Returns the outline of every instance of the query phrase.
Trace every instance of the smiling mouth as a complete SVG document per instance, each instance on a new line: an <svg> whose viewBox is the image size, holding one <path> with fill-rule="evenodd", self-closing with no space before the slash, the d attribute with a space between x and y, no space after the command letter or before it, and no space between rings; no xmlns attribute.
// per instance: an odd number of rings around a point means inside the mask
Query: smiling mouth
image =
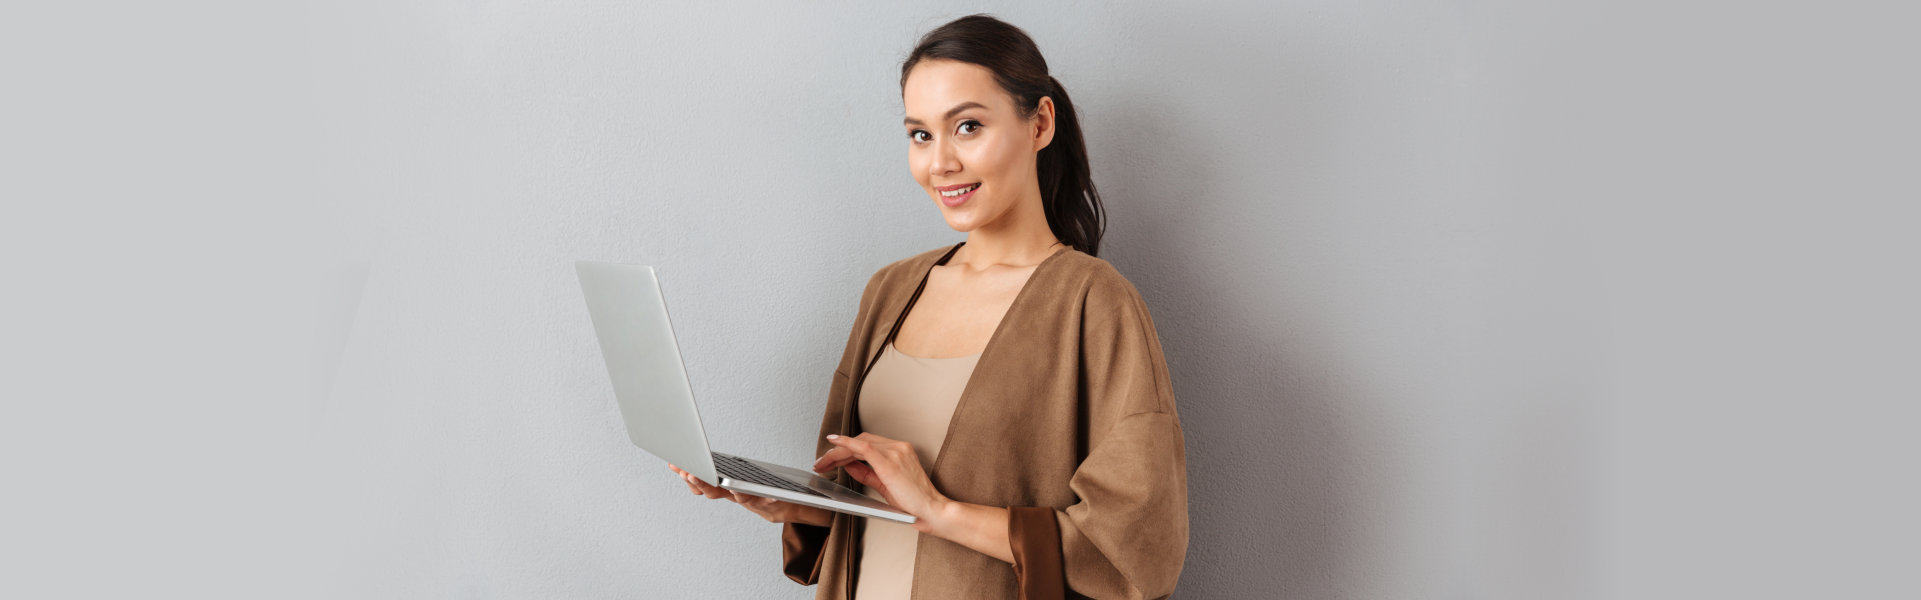
<svg viewBox="0 0 1921 600"><path fill-rule="evenodd" d="M939 191L941 196L949 198L953 198L958 197L973 191L981 185L977 183L966 187L950 190Z"/></svg>

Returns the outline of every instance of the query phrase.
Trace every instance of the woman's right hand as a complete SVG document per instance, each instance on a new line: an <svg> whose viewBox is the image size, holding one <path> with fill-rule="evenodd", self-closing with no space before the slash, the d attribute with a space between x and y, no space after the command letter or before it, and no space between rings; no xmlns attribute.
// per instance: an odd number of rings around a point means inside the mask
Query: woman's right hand
<svg viewBox="0 0 1921 600"><path fill-rule="evenodd" d="M775 499L736 492L711 485L671 464L669 468L681 477L693 493L702 495L710 499L729 499L769 521L775 523L799 523L826 527L831 525L831 512L815 507L801 505Z"/></svg>

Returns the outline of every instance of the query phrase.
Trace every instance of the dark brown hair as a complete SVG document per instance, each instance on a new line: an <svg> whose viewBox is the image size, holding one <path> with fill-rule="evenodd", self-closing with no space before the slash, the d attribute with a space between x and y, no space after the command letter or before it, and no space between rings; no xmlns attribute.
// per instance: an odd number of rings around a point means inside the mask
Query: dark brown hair
<svg viewBox="0 0 1921 600"><path fill-rule="evenodd" d="M1045 213L1051 232L1064 243L1095 256L1105 227L1104 210L1091 177L1085 144L1074 107L1061 83L1051 76L1037 45L1021 29L983 13L957 19L925 34L901 66L902 88L912 68L923 59L945 59L982 66L992 72L1001 88L1011 96L1022 119L1032 117L1042 97L1051 97L1055 106L1055 135L1049 144L1038 153L1036 167Z"/></svg>

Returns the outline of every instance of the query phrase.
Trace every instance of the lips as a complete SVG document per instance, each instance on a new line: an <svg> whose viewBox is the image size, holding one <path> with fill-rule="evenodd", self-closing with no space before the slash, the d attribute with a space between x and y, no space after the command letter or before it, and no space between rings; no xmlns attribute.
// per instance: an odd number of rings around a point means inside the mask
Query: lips
<svg viewBox="0 0 1921 600"><path fill-rule="evenodd" d="M951 207L957 206L967 201L981 186L980 182L935 187L942 204Z"/></svg>

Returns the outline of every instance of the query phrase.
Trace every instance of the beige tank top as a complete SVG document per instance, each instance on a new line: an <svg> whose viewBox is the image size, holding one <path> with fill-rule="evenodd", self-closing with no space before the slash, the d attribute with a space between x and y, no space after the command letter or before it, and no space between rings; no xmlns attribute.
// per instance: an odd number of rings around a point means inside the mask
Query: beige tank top
<svg viewBox="0 0 1921 600"><path fill-rule="evenodd" d="M924 470L930 473L945 438L949 422L980 354L949 358L920 358L901 353L889 343L861 386L858 411L863 430L884 437L909 442L914 447ZM889 600L909 598L919 533L909 525L877 519L866 520L855 600ZM869 487L864 494L881 500L879 492Z"/></svg>

